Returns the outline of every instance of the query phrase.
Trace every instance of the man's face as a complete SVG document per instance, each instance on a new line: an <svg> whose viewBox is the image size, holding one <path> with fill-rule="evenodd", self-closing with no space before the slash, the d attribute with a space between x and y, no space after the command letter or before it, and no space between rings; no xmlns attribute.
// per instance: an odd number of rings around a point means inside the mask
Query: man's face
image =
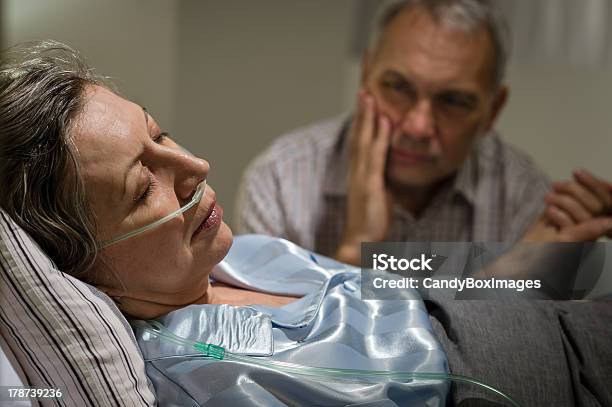
<svg viewBox="0 0 612 407"><path fill-rule="evenodd" d="M387 178L391 184L402 187L428 187L456 172L466 158L475 139L485 133L491 126L505 99L506 88L496 89L493 83L494 49L488 32L483 28L469 33L439 25L424 11L419 9L409 9L401 12L388 26L375 52L364 59L363 86L375 99L379 113L387 116L392 124L392 139L387 161Z"/></svg>

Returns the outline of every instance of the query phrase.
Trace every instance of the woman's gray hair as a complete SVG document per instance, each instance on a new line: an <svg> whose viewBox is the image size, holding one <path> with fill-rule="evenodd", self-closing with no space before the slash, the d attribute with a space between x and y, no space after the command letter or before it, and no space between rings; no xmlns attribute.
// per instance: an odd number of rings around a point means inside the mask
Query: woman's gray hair
<svg viewBox="0 0 612 407"><path fill-rule="evenodd" d="M378 15L378 19L370 40L370 49L376 49L387 27L398 14L405 9L417 7L427 12L438 23L448 27L466 32L472 32L483 27L487 29L491 37L495 54L494 79L494 85L499 86L505 78L506 67L510 54L510 30L506 20L495 0L396 0L385 2Z"/></svg>
<svg viewBox="0 0 612 407"><path fill-rule="evenodd" d="M53 40L20 45L9 50L3 55L0 64L0 183L2 190L0 197L0 206L34 239L60 270L83 278L96 260L98 249L95 217L86 199L84 183L81 177L75 148L72 142L71 135L83 106L87 86L103 84L103 79L94 75L77 52L63 44Z"/></svg>

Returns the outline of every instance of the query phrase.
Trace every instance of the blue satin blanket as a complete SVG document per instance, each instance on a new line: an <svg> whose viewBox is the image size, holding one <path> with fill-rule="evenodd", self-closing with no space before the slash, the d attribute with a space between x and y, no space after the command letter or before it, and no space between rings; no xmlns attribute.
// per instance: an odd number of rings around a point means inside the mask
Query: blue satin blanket
<svg viewBox="0 0 612 407"><path fill-rule="evenodd" d="M446 356L432 330L423 301L416 290L405 290L404 300L360 300L360 269L309 252L285 240L259 235L237 236L227 257L217 266L212 275L214 280L257 291L283 295L303 296L297 301L279 308L261 306L239 307L224 305L193 305L173 312L159 319L170 331L184 338L218 345L230 352L309 366L377 370L389 370L444 373L449 371ZM146 362L147 372L156 390L159 406L444 406L449 388L449 382L433 380L401 383L389 380L365 381L306 377L242 363L205 359L192 350L147 334L139 321L132 321L136 336Z"/></svg>

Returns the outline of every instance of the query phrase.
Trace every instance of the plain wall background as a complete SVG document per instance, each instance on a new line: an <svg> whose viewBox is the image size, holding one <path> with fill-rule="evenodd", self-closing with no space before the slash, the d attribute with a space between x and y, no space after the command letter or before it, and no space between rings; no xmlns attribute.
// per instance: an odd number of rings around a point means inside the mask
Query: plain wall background
<svg viewBox="0 0 612 407"><path fill-rule="evenodd" d="M179 70L177 109L177 132L191 150L208 160L212 166L209 179L225 209L224 218L231 223L235 196L241 174L249 161L275 138L287 130L327 116L338 114L343 107L343 87L345 48L349 40L352 5L352 0L316 0L302 1L268 0L249 1L239 0L209 1L190 0L178 2L179 34L178 54Z"/></svg>
<svg viewBox="0 0 612 407"><path fill-rule="evenodd" d="M53 39L69 44L83 54L91 66L102 75L111 77L121 94L147 107L159 121L174 128L176 116L175 104L178 74L176 69L177 49L177 10L174 2L163 0L52 0L5 0L3 4L3 40L5 47L21 42L45 39Z"/></svg>
<svg viewBox="0 0 612 407"><path fill-rule="evenodd" d="M235 193L242 172L250 160L280 134L315 120L337 115L351 108L359 74L359 60L355 55L355 38L363 22L363 0L312 0L307 2L280 0L180 0L5 0L2 16L4 46L35 39L52 38L69 43L82 52L99 72L112 77L124 96L146 106L162 126L193 152L209 160L212 167L209 179L225 209L225 219L231 224ZM509 70L510 98L498 126L504 138L529 152L552 178L567 178L574 167L583 166L612 180L612 136L611 132L612 68L608 65L575 64L564 61L546 62L525 58L520 49ZM600 6L608 0L588 0Z"/></svg>

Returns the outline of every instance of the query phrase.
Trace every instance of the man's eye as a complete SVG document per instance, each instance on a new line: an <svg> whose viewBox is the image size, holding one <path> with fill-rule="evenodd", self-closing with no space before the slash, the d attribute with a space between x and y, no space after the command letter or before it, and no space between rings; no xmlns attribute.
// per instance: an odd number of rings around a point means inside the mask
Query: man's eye
<svg viewBox="0 0 612 407"><path fill-rule="evenodd" d="M453 107L458 107L463 108L468 110L474 108L475 102L472 98L460 95L452 94L445 94L440 96L440 101L446 105Z"/></svg>
<svg viewBox="0 0 612 407"><path fill-rule="evenodd" d="M409 93L411 89L410 88L407 84L403 82L387 81L383 81L382 85L386 88L399 93Z"/></svg>

